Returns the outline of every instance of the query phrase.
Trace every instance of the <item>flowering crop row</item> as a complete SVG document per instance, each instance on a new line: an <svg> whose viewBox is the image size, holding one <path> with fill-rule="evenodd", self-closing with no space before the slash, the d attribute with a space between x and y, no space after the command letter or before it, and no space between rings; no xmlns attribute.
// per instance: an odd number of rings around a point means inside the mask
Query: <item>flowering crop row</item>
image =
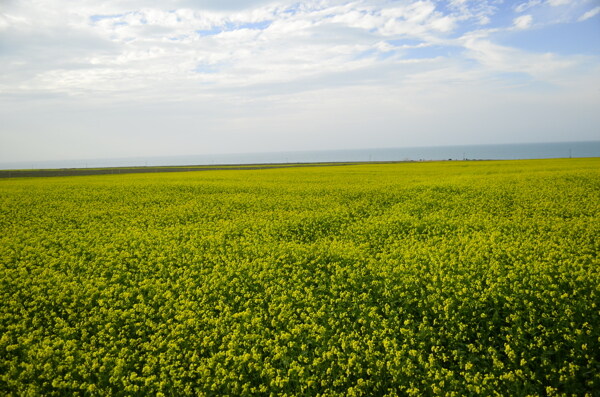
<svg viewBox="0 0 600 397"><path fill-rule="evenodd" d="M0 180L0 395L310 395L331 396L594 395L600 385L600 159L424 163L236 171Z"/></svg>

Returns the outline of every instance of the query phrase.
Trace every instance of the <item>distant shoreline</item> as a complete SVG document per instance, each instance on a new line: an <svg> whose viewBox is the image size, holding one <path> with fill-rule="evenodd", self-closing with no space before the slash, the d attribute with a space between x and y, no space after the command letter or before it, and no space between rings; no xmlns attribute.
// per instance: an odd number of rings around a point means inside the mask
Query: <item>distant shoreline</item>
<svg viewBox="0 0 600 397"><path fill-rule="evenodd" d="M8 170L0 170L0 178L39 177L72 176L115 175L125 174L148 173L185 172L231 170L257 170L308 167L343 166L365 164L383 164L400 163L419 162L410 160L408 161L387 161L355 162L301 163L275 163L253 164L227 164L217 165L155 166L120 167L78 168L36 169Z"/></svg>
<svg viewBox="0 0 600 397"><path fill-rule="evenodd" d="M212 166L208 165L166 166L115 167L87 168L34 169L12 170L0 170L0 178L35 177L76 176L109 175L144 173L186 172L228 170L255 170L306 167L341 166L359 164L359 162L334 162L330 163L280 163L258 164L236 164ZM391 162L371 162L374 163L393 163Z"/></svg>
<svg viewBox="0 0 600 397"><path fill-rule="evenodd" d="M92 169L104 169L179 167L186 168L203 166L208 167L254 166L259 167L265 166L324 163L329 164L340 163L389 162L425 161L466 160L478 159L501 160L600 157L600 141L589 141L587 142L560 142L538 143L469 145L416 147L352 149L272 152L176 155L112 158L85 158L66 160L35 160L4 162L0 158L0 170L23 170Z"/></svg>
<svg viewBox="0 0 600 397"><path fill-rule="evenodd" d="M311 167L345 166L354 165L385 164L444 162L502 161L541 160L558 160L561 158L549 158L547 159L506 159L502 160L498 159L470 159L458 160L454 159L442 160L410 160L388 161L361 161L323 162L274 163L252 164L232 164L210 165L139 166L131 167L109 167L87 168L70 168L42 169L0 170L0 179L31 177L87 176L100 175L117 175L147 173L186 172L211 171L236 170L257 170L290 168Z"/></svg>

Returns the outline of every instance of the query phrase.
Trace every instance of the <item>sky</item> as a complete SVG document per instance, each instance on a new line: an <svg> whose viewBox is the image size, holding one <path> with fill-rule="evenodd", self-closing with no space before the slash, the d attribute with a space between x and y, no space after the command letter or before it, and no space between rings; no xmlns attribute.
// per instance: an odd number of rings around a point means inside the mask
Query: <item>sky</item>
<svg viewBox="0 0 600 397"><path fill-rule="evenodd" d="M336 0L279 1L257 0L118 0L89 1L43 0L0 0L0 162L8 162L208 154L508 143L600 140L600 0L454 0L450 1Z"/></svg>

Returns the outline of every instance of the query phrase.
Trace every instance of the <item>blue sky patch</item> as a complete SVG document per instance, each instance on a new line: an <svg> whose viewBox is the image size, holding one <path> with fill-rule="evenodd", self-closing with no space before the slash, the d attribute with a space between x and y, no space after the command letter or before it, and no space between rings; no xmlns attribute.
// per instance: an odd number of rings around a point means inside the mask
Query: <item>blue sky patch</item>
<svg viewBox="0 0 600 397"><path fill-rule="evenodd" d="M195 32L201 36L207 36L216 35L221 33L244 29L257 30L263 30L269 27L272 23L272 21L268 20L266 21L256 22L252 22L239 24L235 24L231 22L228 22L221 26L215 26L210 29L202 30L198 30Z"/></svg>
<svg viewBox="0 0 600 397"><path fill-rule="evenodd" d="M272 23L273 22L269 20L267 21L255 22L242 24L238 25L236 30L240 29L263 30L268 28Z"/></svg>
<svg viewBox="0 0 600 397"><path fill-rule="evenodd" d="M585 21L579 22L554 24L543 27L526 30L502 33L496 36L495 41L499 44L516 48L527 51L531 51L539 53L544 53L549 52L564 55L584 54L591 55L600 55L600 24L597 18L592 18Z"/></svg>
<svg viewBox="0 0 600 397"><path fill-rule="evenodd" d="M210 29L198 30L196 30L196 33L201 36L209 36L216 35L224 31L225 30L221 27L214 27Z"/></svg>
<svg viewBox="0 0 600 397"><path fill-rule="evenodd" d="M94 15L90 16L90 20L93 22L96 22L107 19L114 19L122 17L127 14L113 14L109 15Z"/></svg>

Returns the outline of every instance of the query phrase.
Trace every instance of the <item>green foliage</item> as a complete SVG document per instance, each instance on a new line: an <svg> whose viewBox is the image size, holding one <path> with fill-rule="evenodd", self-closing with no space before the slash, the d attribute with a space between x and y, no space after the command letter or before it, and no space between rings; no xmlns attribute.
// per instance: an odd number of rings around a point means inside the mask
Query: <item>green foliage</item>
<svg viewBox="0 0 600 397"><path fill-rule="evenodd" d="M0 394L8 395L310 395L333 396L594 395L600 388L600 159L428 163L285 169L1 180L0 189Z"/></svg>

